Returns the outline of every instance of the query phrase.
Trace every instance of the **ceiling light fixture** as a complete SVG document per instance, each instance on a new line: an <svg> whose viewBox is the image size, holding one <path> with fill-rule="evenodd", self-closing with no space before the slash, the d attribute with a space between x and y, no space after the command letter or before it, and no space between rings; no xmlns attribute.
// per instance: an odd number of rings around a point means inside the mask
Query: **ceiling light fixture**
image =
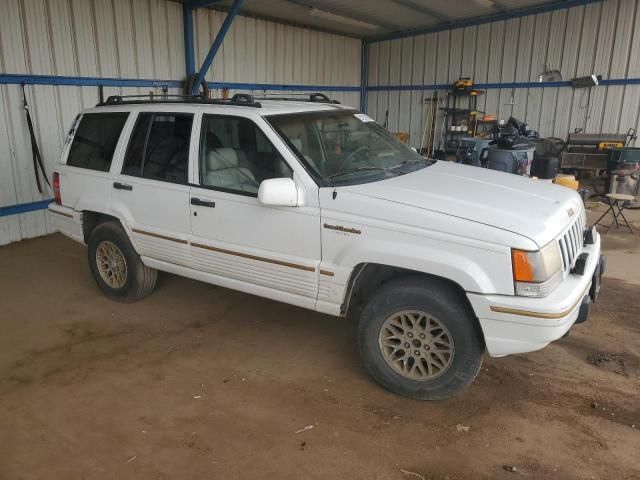
<svg viewBox="0 0 640 480"><path fill-rule="evenodd" d="M313 16L337 22L349 25L367 29L374 30L379 28L379 26L373 24L350 18L314 8L309 8L309 14Z"/></svg>

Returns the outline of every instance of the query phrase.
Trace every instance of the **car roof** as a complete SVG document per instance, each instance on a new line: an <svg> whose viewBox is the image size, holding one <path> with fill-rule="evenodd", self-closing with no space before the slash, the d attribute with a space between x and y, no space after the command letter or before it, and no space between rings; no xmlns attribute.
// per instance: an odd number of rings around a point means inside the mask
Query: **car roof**
<svg viewBox="0 0 640 480"><path fill-rule="evenodd" d="M201 102L180 102L170 101L166 102L156 101L141 101L108 105L100 105L84 110L83 113L96 113L110 111L119 111L119 112L136 110L143 111L149 111L168 110L180 112L189 112L197 108L218 113L236 114L242 113L245 117L247 113L264 116L312 112L333 111L353 111L355 108L336 103L332 103L301 101L259 99L260 108L255 105L220 104Z"/></svg>

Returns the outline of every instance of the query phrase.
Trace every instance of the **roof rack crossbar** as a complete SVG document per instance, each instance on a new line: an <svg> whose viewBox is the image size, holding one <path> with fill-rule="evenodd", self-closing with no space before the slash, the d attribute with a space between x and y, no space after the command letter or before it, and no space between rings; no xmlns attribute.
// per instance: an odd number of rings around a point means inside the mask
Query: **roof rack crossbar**
<svg viewBox="0 0 640 480"><path fill-rule="evenodd" d="M177 103L210 104L221 105L244 106L257 108L261 108L261 104L255 101L252 96L245 94L236 94L231 99L219 98L212 99L198 95L157 94L150 93L146 95L114 95L110 96L103 102L98 103L97 106L137 104Z"/></svg>
<svg viewBox="0 0 640 480"><path fill-rule="evenodd" d="M165 94L157 94L150 92L147 94L123 95L112 95L108 97L105 103L119 103L128 99L139 99L143 100L146 99L150 100L169 99L181 99L185 100L190 99L204 99L204 97L196 95Z"/></svg>
<svg viewBox="0 0 640 480"><path fill-rule="evenodd" d="M194 103L223 105L244 106L258 108L262 106L257 100L298 101L306 101L316 103L340 104L339 101L331 99L326 95L322 93L292 93L285 96L279 96L276 94L264 94L258 97L245 93L236 93L230 99L226 98L217 98L211 99L201 95L157 94L151 92L148 94L126 95L114 95L110 96L104 101L97 104L97 106L160 103Z"/></svg>
<svg viewBox="0 0 640 480"><path fill-rule="evenodd" d="M306 98L308 102L319 103L323 103L340 104L340 102L336 100L331 99L323 93L288 93L287 96L282 96L278 94L264 94L253 98L265 100L290 101L304 101L303 98Z"/></svg>

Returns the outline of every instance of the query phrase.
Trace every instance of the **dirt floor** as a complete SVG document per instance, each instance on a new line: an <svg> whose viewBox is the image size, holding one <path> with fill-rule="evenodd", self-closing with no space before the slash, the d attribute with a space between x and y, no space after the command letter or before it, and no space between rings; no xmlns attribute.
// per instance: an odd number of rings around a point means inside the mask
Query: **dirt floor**
<svg viewBox="0 0 640 480"><path fill-rule="evenodd" d="M84 247L58 235L0 247L0 479L8 479L359 479L509 479L640 478L640 235L611 231L603 241L610 262L600 298L588 322L573 329L571 335L536 353L486 360L477 381L464 393L449 401L433 403L408 400L387 392L371 381L360 363L355 343L354 323L167 274L163 275L155 294L136 304L111 303L98 291L88 272Z"/></svg>

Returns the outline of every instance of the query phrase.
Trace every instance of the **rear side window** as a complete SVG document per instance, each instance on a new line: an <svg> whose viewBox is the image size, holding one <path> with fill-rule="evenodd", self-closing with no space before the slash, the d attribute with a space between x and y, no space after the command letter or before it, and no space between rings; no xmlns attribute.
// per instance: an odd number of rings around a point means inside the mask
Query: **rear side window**
<svg viewBox="0 0 640 480"><path fill-rule="evenodd" d="M187 183L188 175L188 167L189 145L193 120L193 115L189 114L165 113L140 113L136 122L125 157L122 173L128 175L176 183Z"/></svg>
<svg viewBox="0 0 640 480"><path fill-rule="evenodd" d="M129 114L128 112L116 112L112 113L89 113L83 115L77 128L67 158L66 165L105 172L109 171L116 145Z"/></svg>

